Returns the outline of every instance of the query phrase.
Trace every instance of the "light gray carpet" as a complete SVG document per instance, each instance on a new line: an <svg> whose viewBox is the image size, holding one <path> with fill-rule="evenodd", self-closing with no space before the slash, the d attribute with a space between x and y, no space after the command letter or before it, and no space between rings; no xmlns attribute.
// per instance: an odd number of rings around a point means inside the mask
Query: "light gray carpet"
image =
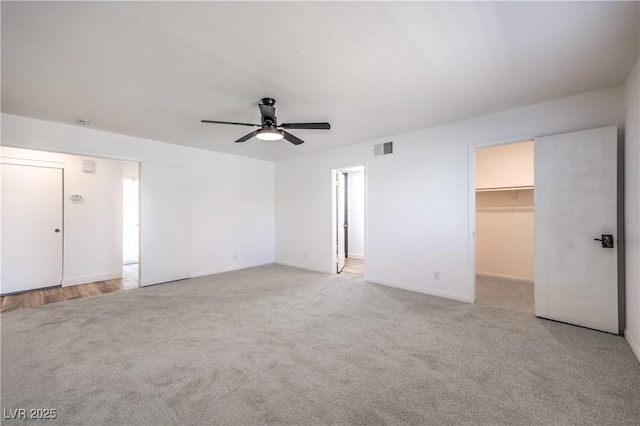
<svg viewBox="0 0 640 426"><path fill-rule="evenodd" d="M320 274L277 265L272 265L146 288L63 302L2 314L2 409L57 408L58 419L38 422L3 420L3 424L127 424L131 425L200 424L640 424L640 366L621 337L532 317L532 285L479 279L479 302L473 305L366 283L359 278Z"/></svg>

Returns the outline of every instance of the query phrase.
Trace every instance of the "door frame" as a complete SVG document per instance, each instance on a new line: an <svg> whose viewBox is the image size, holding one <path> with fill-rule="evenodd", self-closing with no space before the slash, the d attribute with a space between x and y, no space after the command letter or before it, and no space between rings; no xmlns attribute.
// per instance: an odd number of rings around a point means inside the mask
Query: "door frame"
<svg viewBox="0 0 640 426"><path fill-rule="evenodd" d="M138 164L138 182L140 184L142 164L141 160L133 158L122 158L105 156L72 151L38 148L40 147L4 145L8 148L11 148L57 154L72 155L82 157L86 157L109 160L134 162ZM54 165L47 167L61 168L63 172L63 233L64 231L64 164L60 162L45 160L37 160L8 157L4 157L0 156L1 160L10 164L27 165L40 165L45 164ZM139 206L138 213L138 243L139 241L138 252L139 265L138 274L138 287L140 287L142 272L142 266L140 262L141 254L141 234L140 229L142 225L140 211L140 204L141 196L139 188L138 197L138 202ZM63 239L63 269L64 267L64 237ZM63 270L63 281L64 279L64 268Z"/></svg>
<svg viewBox="0 0 640 426"><path fill-rule="evenodd" d="M469 260L468 283L472 296L471 303L475 303L477 294L476 289L476 184L475 171L476 167L475 163L476 153L476 149L494 146L512 144L529 141L542 136L539 132L533 134L529 134L501 139L473 143L468 145L468 237L468 256Z"/></svg>
<svg viewBox="0 0 640 426"><path fill-rule="evenodd" d="M331 241L330 245L331 249L331 262L330 269L331 273L338 275L336 266L337 262L336 245L337 241L337 192L336 187L337 173L346 173L358 171L362 171L364 178L364 243L364 255L366 260L367 242L367 180L366 161L363 164L346 167L333 168L330 175L331 179L331 208L330 212L331 216ZM365 278L366 276L366 267L365 269ZM345 253L345 257L347 257L347 253Z"/></svg>
<svg viewBox="0 0 640 426"><path fill-rule="evenodd" d="M340 274L345 267L347 255L346 236L345 229L348 225L345 214L347 208L346 204L347 200L345 195L347 188L347 173L341 170L337 170L335 173L336 182L335 180L335 229L336 237L334 241L336 249L336 273ZM341 268L340 259L342 258L340 250L341 244L342 242L342 250L344 257L344 261ZM342 232L340 232L340 226L342 223ZM338 210L342 205L342 211ZM342 241L340 241L340 236L342 236ZM342 180L340 179L340 175L342 175Z"/></svg>

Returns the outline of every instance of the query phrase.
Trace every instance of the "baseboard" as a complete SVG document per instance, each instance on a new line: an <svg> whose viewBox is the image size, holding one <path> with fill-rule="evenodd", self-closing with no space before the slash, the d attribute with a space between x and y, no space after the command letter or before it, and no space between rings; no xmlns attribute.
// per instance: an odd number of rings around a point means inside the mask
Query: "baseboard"
<svg viewBox="0 0 640 426"><path fill-rule="evenodd" d="M269 265L275 263L272 261L267 262L261 262L253 264L253 263L249 264L237 265L209 270L204 271L200 271L190 274L190 278L195 278L209 275L213 275L221 273L239 270L255 267Z"/></svg>
<svg viewBox="0 0 640 426"><path fill-rule="evenodd" d="M525 282L533 283L535 279L528 277L522 277L506 275L492 273L476 271L476 275L479 276L493 278L498 278L511 280Z"/></svg>
<svg viewBox="0 0 640 426"><path fill-rule="evenodd" d="M640 346L635 342L634 342L629 333L625 328L624 336L626 341L630 347L638 362L640 362Z"/></svg>
<svg viewBox="0 0 640 426"><path fill-rule="evenodd" d="M365 260L364 254L350 253L348 254L348 258L358 260Z"/></svg>
<svg viewBox="0 0 640 426"><path fill-rule="evenodd" d="M101 274L82 276L79 277L63 278L62 283L62 287L96 282L122 278L122 270L118 271Z"/></svg>
<svg viewBox="0 0 640 426"><path fill-rule="evenodd" d="M365 276L365 280L368 282L401 289L444 298L455 300L468 303L473 303L474 301L472 299L456 294L415 287L401 283L390 282L382 280L372 279Z"/></svg>
<svg viewBox="0 0 640 426"><path fill-rule="evenodd" d="M329 272L325 270L320 269L311 267L309 265L299 264L291 262L283 261L276 260L275 263L278 264L297 268L304 269L316 272L327 273L335 273L336 271Z"/></svg>

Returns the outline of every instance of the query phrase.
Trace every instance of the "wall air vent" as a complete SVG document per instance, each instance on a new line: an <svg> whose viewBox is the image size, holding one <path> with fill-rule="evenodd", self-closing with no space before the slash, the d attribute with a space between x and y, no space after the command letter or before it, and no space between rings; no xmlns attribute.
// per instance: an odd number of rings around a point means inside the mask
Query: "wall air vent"
<svg viewBox="0 0 640 426"><path fill-rule="evenodd" d="M393 152L393 142L385 142L387 143L383 143L374 145L374 156L378 156L392 154Z"/></svg>

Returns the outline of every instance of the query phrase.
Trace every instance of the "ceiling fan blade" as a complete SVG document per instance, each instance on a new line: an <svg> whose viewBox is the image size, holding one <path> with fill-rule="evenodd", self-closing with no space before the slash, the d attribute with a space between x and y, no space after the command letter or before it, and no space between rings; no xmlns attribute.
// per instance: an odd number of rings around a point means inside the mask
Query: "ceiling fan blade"
<svg viewBox="0 0 640 426"><path fill-rule="evenodd" d="M268 119L272 121L275 121L275 107L271 106L272 105L259 104L260 111L264 121L264 119Z"/></svg>
<svg viewBox="0 0 640 426"><path fill-rule="evenodd" d="M285 131L283 131L283 138L288 141L294 144L294 145L298 145L304 143L304 141L289 133Z"/></svg>
<svg viewBox="0 0 640 426"><path fill-rule="evenodd" d="M201 120L202 123L209 123L222 124L239 125L255 127L261 127L261 125L255 124L236 122L217 121L211 120Z"/></svg>
<svg viewBox="0 0 640 426"><path fill-rule="evenodd" d="M258 130L255 131L250 133L246 135L235 141L236 143L243 142L244 142L254 137L258 132Z"/></svg>
<svg viewBox="0 0 640 426"><path fill-rule="evenodd" d="M283 123L278 126L287 129L311 129L328 130L331 128L330 123L324 122L319 123Z"/></svg>

